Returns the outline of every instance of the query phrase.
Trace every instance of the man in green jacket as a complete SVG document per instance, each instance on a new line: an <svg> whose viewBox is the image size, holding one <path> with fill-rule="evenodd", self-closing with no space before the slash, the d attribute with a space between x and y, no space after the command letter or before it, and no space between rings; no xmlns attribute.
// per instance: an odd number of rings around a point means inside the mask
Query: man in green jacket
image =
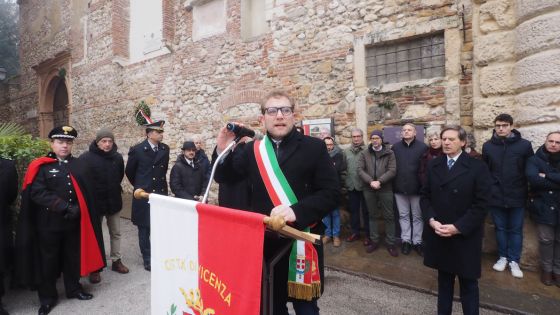
<svg viewBox="0 0 560 315"><path fill-rule="evenodd" d="M362 191L363 189L363 182L359 176L357 171L358 159L359 154L365 149L363 138L363 131L358 128L353 128L351 131L352 143L350 147L343 151L346 158L347 166L347 175L345 179L345 184L348 195L348 206L351 216L351 224L352 234L345 240L348 242L352 242L360 239L360 207L362 210L362 216L364 224L364 234L365 232L364 245L366 246L370 244L369 235L368 213Z"/></svg>

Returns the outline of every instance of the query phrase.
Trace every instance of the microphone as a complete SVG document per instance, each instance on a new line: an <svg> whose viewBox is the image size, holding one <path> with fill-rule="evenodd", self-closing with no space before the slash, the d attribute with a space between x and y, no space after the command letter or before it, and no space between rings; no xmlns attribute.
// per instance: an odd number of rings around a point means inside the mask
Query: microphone
<svg viewBox="0 0 560 315"><path fill-rule="evenodd" d="M229 131L233 132L236 136L237 138L241 138L247 136L251 138L255 137L255 133L256 132L251 129L243 127L238 124L230 122L226 125L226 129Z"/></svg>

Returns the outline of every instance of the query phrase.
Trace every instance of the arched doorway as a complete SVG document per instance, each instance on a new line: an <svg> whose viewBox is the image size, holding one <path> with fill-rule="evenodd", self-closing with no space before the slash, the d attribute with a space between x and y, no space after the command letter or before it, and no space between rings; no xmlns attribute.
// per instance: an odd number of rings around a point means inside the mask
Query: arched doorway
<svg viewBox="0 0 560 315"><path fill-rule="evenodd" d="M59 125L69 124L72 103L70 77L71 70L70 63L71 57L69 52L62 52L54 58L45 61L32 69L36 70L39 79L38 92L39 103L38 106L38 124L40 137L46 137L52 128Z"/></svg>
<svg viewBox="0 0 560 315"><path fill-rule="evenodd" d="M53 126L65 125L69 124L68 98L68 94L64 78L57 81L54 93L53 108Z"/></svg>

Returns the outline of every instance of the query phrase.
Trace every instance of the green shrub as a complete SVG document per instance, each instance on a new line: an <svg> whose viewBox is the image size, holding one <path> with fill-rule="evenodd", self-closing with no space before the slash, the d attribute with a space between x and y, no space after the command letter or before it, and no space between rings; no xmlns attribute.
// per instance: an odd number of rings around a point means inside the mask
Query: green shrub
<svg viewBox="0 0 560 315"><path fill-rule="evenodd" d="M29 134L22 134L24 133L23 129L10 123L6 124L0 124L0 157L10 159L15 161L18 175L19 185L20 189L23 181L23 178L29 164L35 158L46 155L50 150L49 142L43 139L34 138ZM15 233L15 223L17 220L21 201L19 195L18 198L13 206L13 218L12 233Z"/></svg>
<svg viewBox="0 0 560 315"><path fill-rule="evenodd" d="M43 139L35 138L28 134L24 135L12 135L0 136L0 156L4 158L10 159L15 161L18 169L18 175L21 180L29 163L36 158L44 155L49 152L50 147L49 142Z"/></svg>

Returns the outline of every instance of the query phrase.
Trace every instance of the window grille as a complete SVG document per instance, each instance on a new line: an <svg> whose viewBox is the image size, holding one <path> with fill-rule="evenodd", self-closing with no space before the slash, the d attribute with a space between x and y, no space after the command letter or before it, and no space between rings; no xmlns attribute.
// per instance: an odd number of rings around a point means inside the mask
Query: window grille
<svg viewBox="0 0 560 315"><path fill-rule="evenodd" d="M441 33L391 44L370 46L366 50L366 75L369 88L384 84L411 81L445 76L445 55L444 38L443 33Z"/></svg>

